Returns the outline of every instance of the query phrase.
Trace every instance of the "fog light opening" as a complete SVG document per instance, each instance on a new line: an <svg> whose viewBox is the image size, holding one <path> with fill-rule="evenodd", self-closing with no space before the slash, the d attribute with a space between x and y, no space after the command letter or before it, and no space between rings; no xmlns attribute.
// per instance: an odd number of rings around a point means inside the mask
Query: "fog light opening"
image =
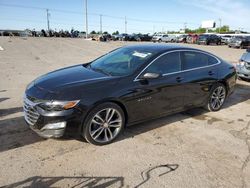
<svg viewBox="0 0 250 188"><path fill-rule="evenodd" d="M43 130L47 130L47 129L51 130L56 129L64 129L66 126L66 122L59 122L55 123L50 123L46 125L41 129Z"/></svg>

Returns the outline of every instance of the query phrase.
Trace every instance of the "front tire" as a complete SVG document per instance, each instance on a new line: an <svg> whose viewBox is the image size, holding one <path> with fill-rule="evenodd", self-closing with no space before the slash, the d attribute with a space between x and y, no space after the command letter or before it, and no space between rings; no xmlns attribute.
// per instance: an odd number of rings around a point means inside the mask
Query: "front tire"
<svg viewBox="0 0 250 188"><path fill-rule="evenodd" d="M227 94L226 88L223 84L219 83L214 86L213 87L209 96L207 103L205 107L208 111L216 111L220 110L224 103L226 98L226 92Z"/></svg>
<svg viewBox="0 0 250 188"><path fill-rule="evenodd" d="M95 145L105 145L110 143L114 141L120 134L123 131L125 123L125 118L124 113L120 106L116 105L118 104L107 102L109 103L104 103L99 105L92 110L87 117L84 123L82 133L83 136L86 140L88 142Z"/></svg>

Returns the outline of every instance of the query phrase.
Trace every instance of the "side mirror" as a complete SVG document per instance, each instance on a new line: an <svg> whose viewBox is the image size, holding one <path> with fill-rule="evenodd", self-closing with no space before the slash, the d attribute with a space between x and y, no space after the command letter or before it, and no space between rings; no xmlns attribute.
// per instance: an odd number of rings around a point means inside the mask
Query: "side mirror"
<svg viewBox="0 0 250 188"><path fill-rule="evenodd" d="M160 77L162 75L158 73L146 73L142 76L140 77L143 79L155 79Z"/></svg>

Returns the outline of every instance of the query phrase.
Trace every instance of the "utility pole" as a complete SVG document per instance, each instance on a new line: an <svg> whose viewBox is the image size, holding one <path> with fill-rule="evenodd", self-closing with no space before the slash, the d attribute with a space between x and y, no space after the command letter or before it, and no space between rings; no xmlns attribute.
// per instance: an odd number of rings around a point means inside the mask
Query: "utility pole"
<svg viewBox="0 0 250 188"><path fill-rule="evenodd" d="M220 22L219 27L219 34L221 31L221 21L222 21L220 17L219 20L219 24Z"/></svg>
<svg viewBox="0 0 250 188"><path fill-rule="evenodd" d="M184 33L186 33L187 25L186 21L185 23L184 21Z"/></svg>
<svg viewBox="0 0 250 188"><path fill-rule="evenodd" d="M102 15L100 13L100 34L102 34Z"/></svg>
<svg viewBox="0 0 250 188"><path fill-rule="evenodd" d="M46 9L47 17L47 27L49 32L50 28L50 25L49 20L50 14L49 13L49 9Z"/></svg>
<svg viewBox="0 0 250 188"><path fill-rule="evenodd" d="M85 22L86 36L86 40L88 37L88 18L87 5L87 0L85 0Z"/></svg>
<svg viewBox="0 0 250 188"><path fill-rule="evenodd" d="M125 15L125 33L127 33L127 20Z"/></svg>

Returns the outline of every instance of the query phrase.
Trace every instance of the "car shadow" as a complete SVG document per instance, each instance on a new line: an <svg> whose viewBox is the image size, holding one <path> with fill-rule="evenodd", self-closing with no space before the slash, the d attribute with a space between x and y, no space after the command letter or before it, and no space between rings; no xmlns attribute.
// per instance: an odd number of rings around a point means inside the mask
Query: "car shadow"
<svg viewBox="0 0 250 188"><path fill-rule="evenodd" d="M0 152L12 149L35 143L41 141L45 140L44 139L40 137L32 131L29 127L25 122L23 117L14 117L16 118L12 118L1 120L0 121Z"/></svg>
<svg viewBox="0 0 250 188"><path fill-rule="evenodd" d="M23 110L23 108L21 107L13 107L15 108L4 109L0 109L0 117L2 117L16 113L24 111Z"/></svg>
<svg viewBox="0 0 250 188"><path fill-rule="evenodd" d="M250 99L250 87L249 83L245 82L244 82L240 81L242 82L236 84L234 93L233 94L229 96L228 100L226 100L224 106L223 104L223 108L227 108L231 106L236 105L236 104L244 102ZM249 103L250 105L250 102Z"/></svg>
<svg viewBox="0 0 250 188"><path fill-rule="evenodd" d="M165 126L178 121L180 122L188 118L193 118L199 120L203 120L208 121L208 124L212 124L214 122L219 120L217 118L209 117L209 120L207 115L206 114L208 111L202 108L195 108L186 111L166 116L156 119L150 120L145 122L130 126L126 127L126 128L121 137L116 140L117 142L127 138L130 138L143 133ZM225 109L233 106L243 102L247 102L249 103L250 105L250 101L248 102L248 101L250 98L250 85L245 84L241 83L237 83L234 93L233 93L228 97L223 106L222 109Z"/></svg>
<svg viewBox="0 0 250 188"><path fill-rule="evenodd" d="M27 187L35 188L40 187L90 187L95 188L110 187L124 187L124 177L93 177L95 176L87 177L82 176L70 177L65 176L55 177L48 177L34 176L21 181L4 186L2 186L6 188Z"/></svg>

